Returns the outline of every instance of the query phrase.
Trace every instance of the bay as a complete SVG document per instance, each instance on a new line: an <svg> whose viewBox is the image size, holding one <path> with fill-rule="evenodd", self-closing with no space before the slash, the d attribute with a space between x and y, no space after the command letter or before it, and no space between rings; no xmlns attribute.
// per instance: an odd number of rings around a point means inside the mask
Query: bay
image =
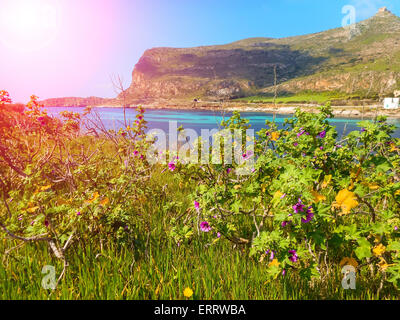
<svg viewBox="0 0 400 320"><path fill-rule="evenodd" d="M202 129L219 129L221 121L230 117L233 112L226 112L207 110L189 110L185 109L181 110L175 109L147 109L145 113L145 119L148 123L148 130L153 129L163 129L167 134L170 121L177 121L178 128L181 124L184 129L194 129L199 136ZM118 130L124 126L124 117L123 108L100 107L102 108L93 108L92 112L98 116L102 121L107 129ZM260 112L241 112L241 116L249 120L252 127L256 132L265 127L265 120L273 120L273 114ZM335 126L340 136L346 128L346 133L355 130L360 130L357 124L362 119L344 118L335 118L328 121ZM83 113L84 107L47 107L48 114L59 118L60 111L69 111ZM128 122L132 123L135 119L136 113L135 109L126 109L126 115ZM285 119L291 117L291 115L276 115L275 121L281 129ZM397 126L397 130L393 136L399 138L400 136L400 121L396 119L392 120L390 118L389 122ZM89 118L94 119L94 114Z"/></svg>

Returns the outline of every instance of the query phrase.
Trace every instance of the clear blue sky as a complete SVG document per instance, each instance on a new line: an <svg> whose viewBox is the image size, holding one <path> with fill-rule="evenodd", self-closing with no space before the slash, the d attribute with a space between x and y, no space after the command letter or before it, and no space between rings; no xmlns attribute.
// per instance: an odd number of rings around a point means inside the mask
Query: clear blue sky
<svg viewBox="0 0 400 320"><path fill-rule="evenodd" d="M223 44L250 37L284 37L317 32L341 26L343 5L355 5L358 22L373 15L380 7L385 6L395 14L400 15L400 0L389 1L381 0L143 0L51 0L59 3L58 33L54 39L29 54L21 53L15 48L0 46L0 70L0 87L9 90L15 100L25 101L32 92L43 98L66 96L94 96L111 97L115 96L108 77L112 74L121 74L126 85L130 85L132 69L144 51L149 48L163 46L178 47ZM41 2L49 0L28 0ZM62 48L63 54L57 52Z"/></svg>

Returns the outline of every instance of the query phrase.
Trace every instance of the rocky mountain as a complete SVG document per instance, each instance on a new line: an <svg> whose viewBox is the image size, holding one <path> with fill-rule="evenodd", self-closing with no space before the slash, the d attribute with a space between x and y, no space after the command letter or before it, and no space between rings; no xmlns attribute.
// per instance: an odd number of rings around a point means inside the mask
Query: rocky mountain
<svg viewBox="0 0 400 320"><path fill-rule="evenodd" d="M132 74L132 82L127 92L129 101L158 99L207 97L212 99L231 98L260 94L272 94L276 89L281 93L295 93L306 90L317 91L325 91L332 90L349 93L359 93L368 96L378 95L400 89L400 19L383 7L375 16L346 28L339 28L313 34L278 39L266 38L251 38L224 45L189 48L155 48L147 50L136 65ZM277 85L275 89L275 78Z"/></svg>

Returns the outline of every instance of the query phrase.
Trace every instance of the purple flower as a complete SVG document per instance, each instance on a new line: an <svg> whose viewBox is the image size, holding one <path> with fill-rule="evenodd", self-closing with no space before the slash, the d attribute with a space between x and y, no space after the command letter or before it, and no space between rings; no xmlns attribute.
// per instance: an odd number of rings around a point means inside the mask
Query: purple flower
<svg viewBox="0 0 400 320"><path fill-rule="evenodd" d="M47 220L46 221L45 219L44 224L47 228L49 225L49 221Z"/></svg>
<svg viewBox="0 0 400 320"><path fill-rule="evenodd" d="M20 221L23 219L21 214L18 218L19 222Z"/></svg>
<svg viewBox="0 0 400 320"><path fill-rule="evenodd" d="M232 168L228 168L226 172L227 172L228 175L232 170Z"/></svg>
<svg viewBox="0 0 400 320"><path fill-rule="evenodd" d="M296 262L297 262L299 258L298 257L296 250L289 250L289 252L291 255L289 258L290 261L295 263Z"/></svg>
<svg viewBox="0 0 400 320"><path fill-rule="evenodd" d="M300 132L297 134L297 138L298 137L302 136L305 132L306 131L302 129L304 128L300 128Z"/></svg>
<svg viewBox="0 0 400 320"><path fill-rule="evenodd" d="M301 219L302 223L308 223L313 219L314 215L312 211L312 206L308 207L308 208L306 212L307 216L306 214L306 219L302 218Z"/></svg>
<svg viewBox="0 0 400 320"><path fill-rule="evenodd" d="M292 206L292 207L295 213L303 212L305 205L302 204L301 199L300 199L297 201L299 202Z"/></svg>
<svg viewBox="0 0 400 320"><path fill-rule="evenodd" d="M284 270L283 268L282 275L285 276L286 272L285 268Z"/></svg>
<svg viewBox="0 0 400 320"><path fill-rule="evenodd" d="M397 225L396 227L395 225L394 230L397 231L398 229Z"/></svg>
<svg viewBox="0 0 400 320"><path fill-rule="evenodd" d="M199 202L195 201L194 202L194 206L197 211L201 210L200 209L200 207Z"/></svg>
<svg viewBox="0 0 400 320"><path fill-rule="evenodd" d="M270 256L270 260L272 261L274 259L275 255L274 251L271 251Z"/></svg>
<svg viewBox="0 0 400 320"><path fill-rule="evenodd" d="M283 221L281 225L283 227L285 227L291 222L287 221Z"/></svg>
<svg viewBox="0 0 400 320"><path fill-rule="evenodd" d="M168 164L169 170L173 172L176 168L176 164L175 166L174 162L171 162Z"/></svg>
<svg viewBox="0 0 400 320"><path fill-rule="evenodd" d="M323 150L324 149L322 145L320 148L320 150Z"/></svg>
<svg viewBox="0 0 400 320"><path fill-rule="evenodd" d="M294 142L293 144L296 148L298 146L298 142Z"/></svg>
<svg viewBox="0 0 400 320"><path fill-rule="evenodd" d="M135 150L133 151L135 152L133 152L136 157L139 153L139 151Z"/></svg>
<svg viewBox="0 0 400 320"><path fill-rule="evenodd" d="M204 221L205 222L201 222L200 227L203 232L207 232L211 231L211 227L208 222Z"/></svg>
<svg viewBox="0 0 400 320"><path fill-rule="evenodd" d="M77 213L77 216L80 216L81 214L81 212L79 210Z"/></svg>
<svg viewBox="0 0 400 320"><path fill-rule="evenodd" d="M366 132L366 129L365 128L361 128L361 132Z"/></svg>
<svg viewBox="0 0 400 320"><path fill-rule="evenodd" d="M219 232L217 232L217 238L221 238L221 233Z"/></svg>
<svg viewBox="0 0 400 320"><path fill-rule="evenodd" d="M324 130L318 134L318 137L322 139L326 137L326 131Z"/></svg>
<svg viewBox="0 0 400 320"><path fill-rule="evenodd" d="M285 193L279 198L281 199L285 198L287 194Z"/></svg>
<svg viewBox="0 0 400 320"><path fill-rule="evenodd" d="M344 147L341 145L337 145L334 147L339 148L337 149Z"/></svg>

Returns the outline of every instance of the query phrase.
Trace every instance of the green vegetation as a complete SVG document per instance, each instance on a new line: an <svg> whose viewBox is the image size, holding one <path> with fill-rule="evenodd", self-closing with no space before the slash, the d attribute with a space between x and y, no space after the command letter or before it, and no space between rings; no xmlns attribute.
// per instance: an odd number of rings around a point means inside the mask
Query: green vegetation
<svg viewBox="0 0 400 320"><path fill-rule="evenodd" d="M276 103L305 103L324 104L331 101L336 100L348 100L357 97L356 93L352 95L347 95L343 93L339 92L318 92L305 91L295 94L280 95L275 99ZM253 96L232 100L235 101L255 103L273 103L275 98L270 96L272 95L264 96L258 95L260 96Z"/></svg>
<svg viewBox="0 0 400 320"><path fill-rule="evenodd" d="M0 90L0 259L0 298L9 299L399 299L400 271L400 139L391 138L395 128L383 117L359 123L361 129L340 137L329 121L333 113L329 106L321 107L319 115L297 111L294 117L285 121L283 130L269 120L255 138L242 136L242 145L234 144L231 148L239 151L239 159L232 164L216 161L205 164L188 163L188 154L154 150L154 139L145 134L144 110L138 106L136 119L117 132L106 130L100 121L89 120L90 108L82 115L64 111L61 120L48 116L33 96L25 111L3 108L11 102L6 92ZM250 124L236 112L220 124L229 132L245 132ZM357 282L357 290L343 290L341 270L344 265L355 269ZM55 266L54 290L46 288L49 273L41 274L44 266ZM226 160L230 149L213 148L209 159ZM254 151L243 148L244 141L254 144ZM82 127L90 127L89 132L81 133Z"/></svg>

